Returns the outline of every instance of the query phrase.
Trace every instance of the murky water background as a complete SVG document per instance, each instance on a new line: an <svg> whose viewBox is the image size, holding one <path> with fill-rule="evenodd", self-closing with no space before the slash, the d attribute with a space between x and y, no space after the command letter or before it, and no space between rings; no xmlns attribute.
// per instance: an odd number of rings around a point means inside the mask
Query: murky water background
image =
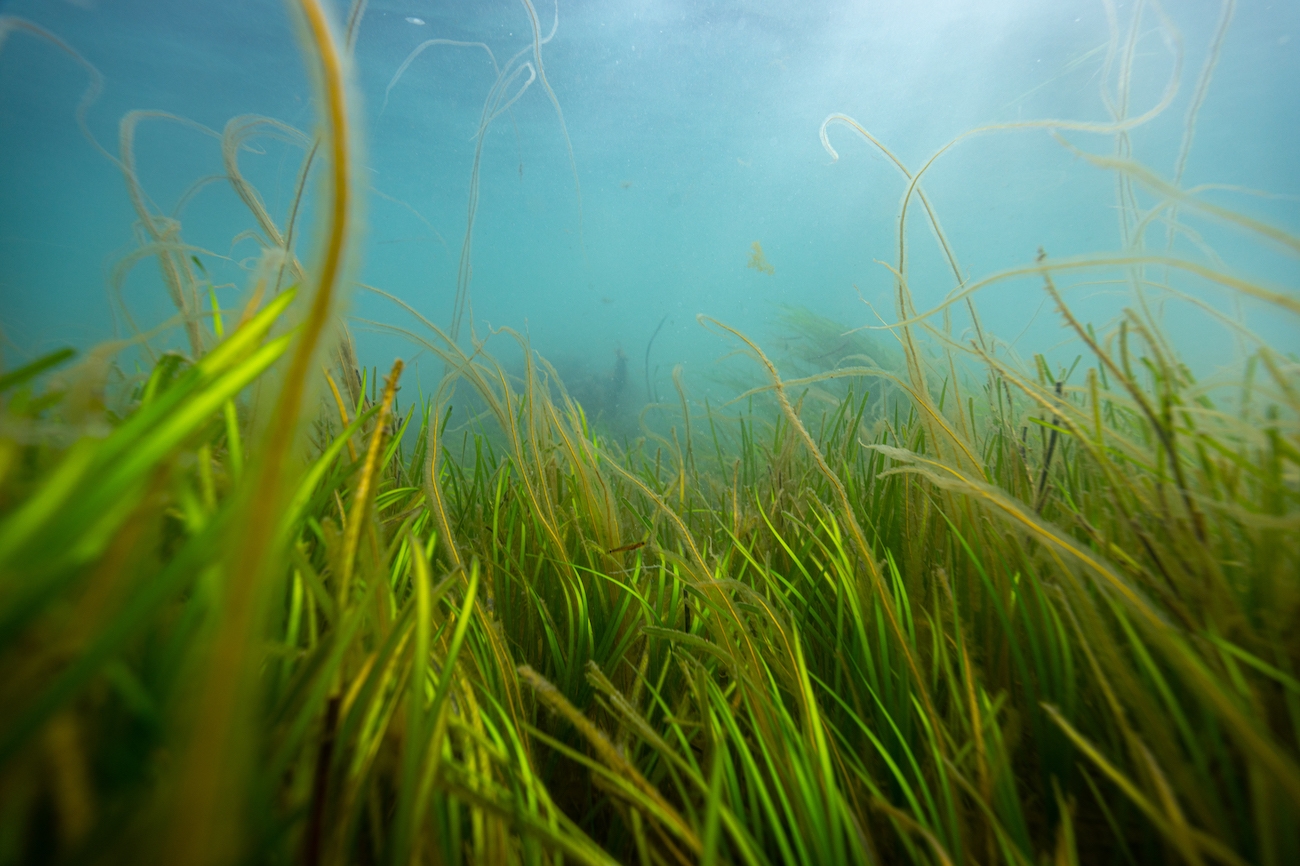
<svg viewBox="0 0 1300 866"><path fill-rule="evenodd" d="M1178 90L1165 111L1131 132L1131 156L1171 183L1224 6L1218 2L1146 3L1136 24L1133 2L574 2L536 8L543 35L559 22L541 57L562 116L538 79L491 125L483 143L471 289L475 329L511 326L575 380L613 375L621 352L636 390L671 390L669 371L679 363L697 395L726 395L713 362L735 347L696 324L707 313L779 347L782 305L800 305L853 327L892 320L897 219L906 179L894 165L842 125L827 133L840 158L833 163L817 135L824 118L839 111L858 120L913 172L955 136L984 124L1046 118L1110 123L1125 59L1107 51L1137 28L1126 117L1149 111L1173 83ZM441 326L451 321L478 127L495 69L533 40L524 2L374 2L366 10L354 53L370 193L357 280L396 294ZM135 246L134 216L120 171L79 134L73 112L88 82L85 70L50 45L16 32L0 52L0 309L6 365L67 343L85 346L127 332L111 283L141 328L163 322L172 312L152 261L114 272ZM173 113L217 132L236 115L266 114L311 134L314 114L292 21L280 2L11 0L0 12L27 18L61 37L104 75L104 89L86 116L95 139L117 154L120 118L136 108ZM923 180L966 280L1031 262L1041 246L1053 258L1124 249L1114 176L1070 150L1115 156L1115 136L1031 129L994 132L963 140L936 161ZM1200 195L1293 232L1300 230L1300 3L1237 3L1199 111L1181 186L1222 185ZM258 249L255 222L224 181L193 185L224 172L216 136L155 117L137 126L135 153L141 179L157 212L176 212L228 308L246 297ZM999 283L975 295L984 327L1025 357L1041 350L1063 365L1076 355L1035 276ZM1172 244L1175 252L1282 288L1300 284L1296 257L1199 216ZM1235 350L1225 330L1188 302L1153 300L1174 343L1201 373L1228 361ZM239 162L277 220L285 221L302 155L300 146L262 139ZM915 201L908 222L910 285L919 310L940 302L957 283ZM410 317L381 298L357 291L350 304L363 362L381 364L419 350L359 320L410 325ZM1177 287L1242 320L1286 352L1300 348L1298 324L1176 274ZM1104 327L1133 296L1094 272L1061 285L1081 317ZM482 43L491 48L431 45L386 92L407 54L430 38ZM1146 234L1147 250L1164 251L1171 243L1158 214ZM970 320L956 307L952 333L969 338ZM757 241L771 271L746 267ZM647 365L645 347L662 321ZM310 230L299 251L309 263Z"/></svg>

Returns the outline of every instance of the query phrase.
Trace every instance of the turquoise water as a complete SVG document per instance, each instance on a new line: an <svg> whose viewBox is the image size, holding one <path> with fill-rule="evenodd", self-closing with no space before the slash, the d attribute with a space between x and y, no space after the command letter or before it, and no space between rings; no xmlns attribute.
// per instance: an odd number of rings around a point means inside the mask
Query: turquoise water
<svg viewBox="0 0 1300 866"><path fill-rule="evenodd" d="M671 392L670 370L679 363L694 395L730 396L715 362L736 346L697 324L696 314L713 315L771 347L782 345L781 306L800 305L853 327L893 321L898 216L906 182L898 167L842 124L828 128L836 162L818 140L821 123L835 112L854 117L913 172L955 137L986 124L1056 119L1062 127L993 131L960 140L922 178L966 282L1032 262L1041 246L1053 258L1126 250L1139 220L1151 216L1144 251L1173 254L1297 295L1300 268L1294 251L1183 207L1172 239L1155 195L1141 186L1133 210L1118 207L1116 174L1078 154L1125 155L1207 202L1300 233L1300 3L904 2L565 2L537 7L548 93L537 74L526 2L376 2L360 21L353 61L366 193L354 280L395 293L440 326L451 323L479 122L499 66L526 48L505 91L517 100L484 133L471 261L473 329L516 328L573 380L610 375L623 352L635 389ZM260 249L254 219L226 183L217 132L241 114L270 116L311 136L315 113L292 18L278 1L12 0L0 7L64 40L103 76L103 89L85 113L89 134L118 157L120 120L134 109L167 112L192 123L149 117L138 124L134 157L153 213L175 213L227 309L247 299ZM138 245L135 217L120 169L79 132L75 112L89 79L86 69L47 41L13 29L0 52L0 310L6 367L69 342L82 347L131 334L121 305L144 330L174 314L152 259L121 269ZM1033 275L992 284L974 296L984 328L1022 357L1039 351L1065 366L1078 354ZM1146 294L1176 348L1202 374L1229 363L1243 346L1202 308L1156 288ZM1300 349L1298 321L1224 288L1176 272L1148 277L1233 317L1285 352ZM239 165L283 227L304 151L300 144L262 138L239 153ZM920 311L941 302L958 284L914 198L907 223L909 284ZM363 320L410 326L407 314L380 298L355 289L348 305L363 363L385 365L397 354L420 361L418 350ZM1104 329L1134 297L1119 272L1089 271L1057 278L1080 317ZM1069 129L1066 121L1104 126L1152 113L1126 135ZM297 252L310 267L315 225L309 197ZM962 341L975 336L964 305L951 307L951 334ZM393 81L411 51L434 38L488 46L429 46ZM746 267L754 242L760 243L772 273ZM175 329L154 343L182 345ZM662 321L646 369L645 348Z"/></svg>

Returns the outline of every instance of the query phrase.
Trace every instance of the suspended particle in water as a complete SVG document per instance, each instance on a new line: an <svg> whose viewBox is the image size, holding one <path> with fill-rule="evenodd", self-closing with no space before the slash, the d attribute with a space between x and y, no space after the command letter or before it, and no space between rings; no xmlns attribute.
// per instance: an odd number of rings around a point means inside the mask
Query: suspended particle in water
<svg viewBox="0 0 1300 866"><path fill-rule="evenodd" d="M413 16L405 17L405 21L411 24L418 26L422 26L426 23L423 19Z"/></svg>
<svg viewBox="0 0 1300 866"><path fill-rule="evenodd" d="M761 246L760 242L756 241L751 245L751 253L747 265L747 267L768 275L774 274L774 268L767 261Z"/></svg>

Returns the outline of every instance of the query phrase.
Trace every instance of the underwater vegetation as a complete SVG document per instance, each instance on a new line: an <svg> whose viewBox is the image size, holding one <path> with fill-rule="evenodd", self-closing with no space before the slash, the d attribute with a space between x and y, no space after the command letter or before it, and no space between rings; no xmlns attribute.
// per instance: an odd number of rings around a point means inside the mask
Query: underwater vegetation
<svg viewBox="0 0 1300 866"><path fill-rule="evenodd" d="M554 39L559 23L559 7L557 2L551 29L547 36L542 36L537 12L531 0L522 0L530 23L532 41L512 55L503 66L499 65L493 50L485 43L436 38L423 41L403 60L385 89L384 106L388 104L391 93L413 62L426 50L437 47L481 49L487 56L495 73L495 78L483 105L475 141L475 149L471 172L466 227L459 261L455 304L449 332L453 339L457 338L467 315L472 319L471 299L473 230L479 201L479 182L484 144L491 124L503 114L509 114L512 107L536 81L544 88L559 121L573 175L577 201L579 236L584 252L581 189L577 167L560 103L547 78L540 48ZM355 33L354 23L359 24L365 11L366 0L354 0L349 18L349 33ZM521 161L519 171L522 179L523 166ZM349 46L354 39L349 35Z"/></svg>
<svg viewBox="0 0 1300 866"><path fill-rule="evenodd" d="M309 136L268 118L236 118L222 135L229 181L258 220L267 250L238 309L221 309L173 220L155 213L135 182L127 116L118 157L142 223L139 259L153 257L176 307L182 350L152 351L149 331L124 340L148 361L139 376L115 361L127 345L59 351L0 374L0 863L1008 863L1297 863L1300 849L1300 364L1225 316L1215 319L1247 348L1233 375L1198 381L1162 333L1151 297L1179 292L1178 274L1254 299L1280 317L1300 314L1296 288L1263 286L1144 236L1158 224L1178 233L1201 219L1300 253L1300 238L1204 200L1128 159L1077 152L1115 180L1125 236L1120 251L1057 260L1042 252L1019 267L968 281L919 181L934 159L913 172L850 117L826 121L848 127L892 160L906 189L898 221L894 322L854 332L801 308L786 311L785 336L771 351L723 322L701 317L703 332L737 350L753 373L726 405L692 404L678 370L676 417L631 436L604 436L558 370L509 329L461 339L462 284L448 329L387 292L395 322L369 324L406 337L442 364L438 387L413 398L401 360L382 375L359 364L340 315L361 188L352 162L362 136L348 98L348 51L365 3L338 29L318 0L297 0L305 57L315 77L320 126ZM1029 275L1081 349L1072 368L1018 361L975 315L979 289ZM298 140L306 153L291 215L277 223L238 173L239 145L257 133ZM913 308L906 244L908 208L928 221L957 287L938 310ZM1065 281L1080 273L1116 281L1133 300L1117 321L1097 328L1075 317ZM310 261L294 257L301 189L318 182L323 235ZM1044 121L1041 127L1125 138L1150 113L1129 116L1125 91L1109 124ZM528 64L503 66L483 117L499 116ZM620 349L602 386L607 401L636 390ZM955 304L970 310L974 339L955 337L945 315ZM34 25L0 17L0 33L56 39ZM542 78L538 16L526 0L534 37L532 74ZM519 370L495 360L506 348L523 350Z"/></svg>
<svg viewBox="0 0 1300 866"><path fill-rule="evenodd" d="M751 252L746 267L757 271L762 274L771 275L775 273L774 267L767 262L763 250L759 241L754 241L751 246Z"/></svg>
<svg viewBox="0 0 1300 866"><path fill-rule="evenodd" d="M642 433L639 423L639 413L644 406L629 387L628 368L629 359L620 347L615 347L613 354L604 367L594 369L584 356L559 356L546 359L554 369L555 381L581 408L593 432L621 441L635 438ZM519 370L511 370L517 375Z"/></svg>

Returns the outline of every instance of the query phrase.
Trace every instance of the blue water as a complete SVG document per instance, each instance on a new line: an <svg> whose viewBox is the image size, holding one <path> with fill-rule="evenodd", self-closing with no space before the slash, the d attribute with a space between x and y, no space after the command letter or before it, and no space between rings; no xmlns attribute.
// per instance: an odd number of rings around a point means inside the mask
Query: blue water
<svg viewBox="0 0 1300 866"><path fill-rule="evenodd" d="M781 305L801 305L853 327L893 320L898 215L906 180L891 162L841 124L828 131L838 162L821 147L818 127L833 112L855 117L913 172L953 138L985 124L1040 119L1109 123L1130 30L1136 29L1126 116L1140 116L1177 86L1169 107L1129 133L1130 156L1170 183L1224 4L1215 0L1145 4L1087 2L916 0L908 2L562 2L555 37L540 50L563 120L538 80L491 126L484 139L471 288L475 332L509 325L567 370L608 371L623 350L638 384L646 342L664 320L651 357L657 386L669 391L668 370L680 363L695 394L723 393L714 363L736 345L698 325L696 314L715 316L771 346L779 342ZM364 150L358 163L369 187L353 278L398 295L440 326L450 324L479 116L496 75L482 48L432 46L384 93L407 54L428 38L486 43L502 65L533 38L524 2L374 2L361 23L353 66ZM88 81L86 70L49 43L15 30L0 49L0 321L6 366L67 343L85 347L129 333L110 290L114 269L138 244L122 172L79 133L74 112ZM86 115L94 139L116 155L120 119L135 108L170 112L218 132L234 116L260 113L313 133L313 95L288 7L274 0L11 0L0 7L57 35L102 73L105 87ZM1032 262L1041 246L1053 258L1124 250L1115 176L1070 149L1114 157L1116 135L1032 128L971 136L944 153L922 179L967 281ZM1201 106L1180 184L1203 200L1300 234L1300 2L1237 3ZM1190 230L1172 240L1158 218L1147 231L1147 252L1172 252L1297 297L1300 269L1295 251L1184 207L1177 214ZM179 218L229 309L247 298L259 245L245 234L256 223L225 182L212 182L187 200ZM174 122L151 118L137 127L136 161L154 211L170 214L192 183L223 172L218 139ZM1034 275L995 284L974 295L984 328L1023 357L1041 351L1065 365L1078 353ZM1154 288L1146 296L1174 345L1201 374L1231 362L1244 345L1202 309ZM1227 289L1173 272L1168 284L1234 317L1283 351L1300 350L1298 319ZM918 310L940 303L957 283L915 198L908 218L909 280ZM279 141L258 140L239 162L283 227L303 151ZM348 304L363 362L383 365L419 350L359 320L411 326L407 314L377 297L355 290ZM1077 314L1103 329L1136 300L1114 271L1057 276ZM152 260L127 273L120 294L142 329L173 314ZM955 306L950 327L958 340L974 336L965 307ZM317 222L308 213L298 252L309 267ZM745 267L757 240L774 272ZM545 35L557 12L543 0L537 11ZM1121 54L1107 63L1113 19ZM1139 218L1158 200L1138 190Z"/></svg>

